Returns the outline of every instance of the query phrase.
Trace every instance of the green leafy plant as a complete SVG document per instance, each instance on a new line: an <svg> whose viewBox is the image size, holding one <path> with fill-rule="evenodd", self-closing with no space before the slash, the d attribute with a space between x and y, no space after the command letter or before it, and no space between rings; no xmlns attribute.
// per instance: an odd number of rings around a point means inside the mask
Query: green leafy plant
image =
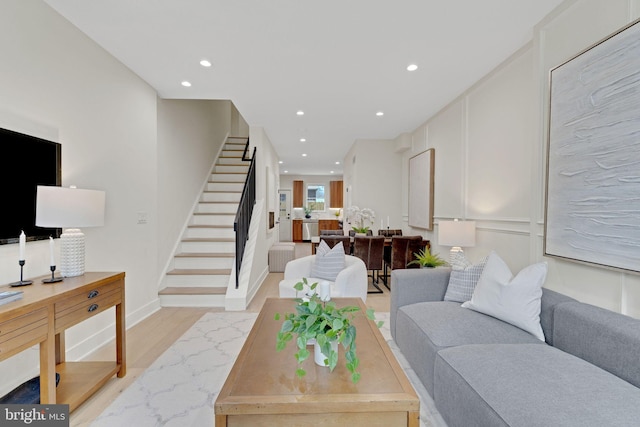
<svg viewBox="0 0 640 427"><path fill-rule="evenodd" d="M296 372L297 376L302 377L306 375L306 371L302 368L302 364L311 354L307 347L309 340L315 339L326 357L325 362L332 372L338 363L338 353L331 346L332 341L342 345L345 351L346 366L351 375L352 382L357 383L361 375L357 370L359 362L356 350L356 327L351 323L361 308L357 306L346 306L338 308L335 302L331 301L326 302L321 300L319 294L315 291L318 284L309 285L307 279L304 278L294 286L297 292L301 292L306 288L305 297L301 299L296 299L295 313L283 314L284 321L277 335L276 350L281 351L286 348L287 344L295 339L297 350L295 356L298 366ZM366 317L375 321L374 310L370 308L366 310ZM276 313L275 320L280 320L280 314ZM377 327L383 326L381 321L376 323Z"/></svg>
<svg viewBox="0 0 640 427"><path fill-rule="evenodd" d="M310 202L303 208L305 215L306 216L310 216L313 211L314 207L315 209L315 204L314 202Z"/></svg>
<svg viewBox="0 0 640 427"><path fill-rule="evenodd" d="M415 264L419 265L423 267L428 267L432 268L435 267L448 265L448 263L444 260L437 254L432 254L428 248L425 248L414 254L415 259L408 263L410 264L408 265Z"/></svg>

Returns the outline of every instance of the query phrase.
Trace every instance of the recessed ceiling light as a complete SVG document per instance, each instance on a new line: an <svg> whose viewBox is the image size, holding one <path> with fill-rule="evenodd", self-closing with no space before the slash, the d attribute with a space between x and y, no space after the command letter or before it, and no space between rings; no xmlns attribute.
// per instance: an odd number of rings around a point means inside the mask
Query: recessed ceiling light
<svg viewBox="0 0 640 427"><path fill-rule="evenodd" d="M306 142L306 139L304 138L300 138L300 142Z"/></svg>
<svg viewBox="0 0 640 427"><path fill-rule="evenodd" d="M182 86L187 87L191 87L191 83L188 81L182 81L181 84Z"/></svg>
<svg viewBox="0 0 640 427"><path fill-rule="evenodd" d="M329 172L332 174L334 174L334 171L332 170Z"/></svg>
<svg viewBox="0 0 640 427"><path fill-rule="evenodd" d="M211 62L205 59L204 59L200 61L200 65L204 67L211 67Z"/></svg>
<svg viewBox="0 0 640 427"><path fill-rule="evenodd" d="M299 116L300 116L304 115L304 111L300 110L295 113Z"/></svg>
<svg viewBox="0 0 640 427"><path fill-rule="evenodd" d="M384 112L380 111L376 113L376 116L383 116L384 114Z"/></svg>
<svg viewBox="0 0 640 427"><path fill-rule="evenodd" d="M418 69L418 66L415 64L411 64L407 66L407 70L410 71L414 71Z"/></svg>
<svg viewBox="0 0 640 427"><path fill-rule="evenodd" d="M281 160L280 159L279 164L283 164L283 161Z"/></svg>
<svg viewBox="0 0 640 427"><path fill-rule="evenodd" d="M285 170L284 173L288 173L288 170Z"/></svg>
<svg viewBox="0 0 640 427"><path fill-rule="evenodd" d="M338 161L336 161L335 164L338 165L341 163Z"/></svg>
<svg viewBox="0 0 640 427"><path fill-rule="evenodd" d="M308 154L304 153L303 152L302 157L307 157L307 155Z"/></svg>

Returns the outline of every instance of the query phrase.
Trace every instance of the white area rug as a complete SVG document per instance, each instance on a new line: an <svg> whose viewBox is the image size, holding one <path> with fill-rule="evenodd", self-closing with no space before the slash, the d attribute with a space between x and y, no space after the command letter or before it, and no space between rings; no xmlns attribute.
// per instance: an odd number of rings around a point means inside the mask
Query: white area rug
<svg viewBox="0 0 640 427"><path fill-rule="evenodd" d="M92 427L132 426L141 427L168 426L212 426L214 422L213 404L257 316L255 313L223 312L205 314L179 339L164 353L92 423ZM421 427L447 427L437 411L432 400L390 337L389 324L389 313L376 313L377 319L385 322L381 331L420 397L421 407Z"/></svg>

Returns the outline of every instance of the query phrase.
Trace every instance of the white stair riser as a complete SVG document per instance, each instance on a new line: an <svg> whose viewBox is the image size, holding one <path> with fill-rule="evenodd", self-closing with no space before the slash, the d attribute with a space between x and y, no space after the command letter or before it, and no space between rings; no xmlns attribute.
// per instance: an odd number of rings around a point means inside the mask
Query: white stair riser
<svg viewBox="0 0 640 427"><path fill-rule="evenodd" d="M241 196L242 192L203 192L200 200L207 202L232 202L239 203Z"/></svg>
<svg viewBox="0 0 640 427"><path fill-rule="evenodd" d="M229 269L234 268L234 257L176 257L174 260L174 268L179 269Z"/></svg>
<svg viewBox="0 0 640 427"><path fill-rule="evenodd" d="M199 203L196 208L195 212L200 213L216 213L235 214L238 209L238 203L230 203L225 202L221 203Z"/></svg>
<svg viewBox="0 0 640 427"><path fill-rule="evenodd" d="M247 161L243 161L241 157L242 156L236 157L231 156L229 157L221 157L217 159L216 165L223 165L227 164L234 165L245 164L249 164L249 162Z"/></svg>
<svg viewBox="0 0 640 427"><path fill-rule="evenodd" d="M235 242L190 242L180 242L180 252L193 253L231 253L235 252Z"/></svg>
<svg viewBox="0 0 640 427"><path fill-rule="evenodd" d="M233 227L235 219L235 212L234 214L216 215L193 215L190 222L191 225L220 225L231 226Z"/></svg>
<svg viewBox="0 0 640 427"><path fill-rule="evenodd" d="M164 284L168 287L204 287L208 288L215 287L225 287L228 285L229 275L168 275L165 277Z"/></svg>
<svg viewBox="0 0 640 427"><path fill-rule="evenodd" d="M245 139L242 139L238 140L232 140L225 142L224 149L240 150L244 151L246 147L246 144L247 140Z"/></svg>
<svg viewBox="0 0 640 427"><path fill-rule="evenodd" d="M242 183L243 185L246 180L246 174L221 173L212 173L210 177L209 181L218 182L227 182Z"/></svg>
<svg viewBox="0 0 640 427"><path fill-rule="evenodd" d="M221 157L226 158L234 158L241 160L244 152L244 149L240 149L232 147L227 147L223 149L221 153Z"/></svg>
<svg viewBox="0 0 640 427"><path fill-rule="evenodd" d="M244 182L240 183L216 182L208 182L206 188L207 191L227 191L242 192L244 187Z"/></svg>
<svg viewBox="0 0 640 427"><path fill-rule="evenodd" d="M160 305L163 307L225 307L225 295L160 295Z"/></svg>
<svg viewBox="0 0 640 427"><path fill-rule="evenodd" d="M214 228L192 227L188 227L185 233L185 238L209 238L213 239L218 238L235 238L235 233L233 228Z"/></svg>
<svg viewBox="0 0 640 427"><path fill-rule="evenodd" d="M249 166L249 164L245 164L247 165L216 165L213 170L213 173L234 173L247 174Z"/></svg>

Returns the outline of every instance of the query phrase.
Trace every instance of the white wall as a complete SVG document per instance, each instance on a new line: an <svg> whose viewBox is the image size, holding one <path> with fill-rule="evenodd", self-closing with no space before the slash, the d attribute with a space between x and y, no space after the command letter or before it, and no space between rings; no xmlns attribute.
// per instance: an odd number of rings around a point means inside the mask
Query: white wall
<svg viewBox="0 0 640 427"><path fill-rule="evenodd" d="M375 209L377 216L374 230L380 227L379 219L390 215L392 229L399 223L406 234L419 234L431 240L434 251L447 256L449 248L437 245L437 222L442 219L471 219L477 221L477 247L465 249L468 256L476 262L493 249L503 256L515 273L530 263L545 260L550 265L546 287L566 293L585 302L640 317L640 276L543 257L542 252L544 211L545 133L549 70L640 16L640 0L617 0L606 2L595 0L567 0L534 28L532 41L416 129L400 135L393 141L356 141L344 158L345 207L350 204ZM409 158L429 148L435 148L434 231L408 227L408 164Z"/></svg>
<svg viewBox="0 0 640 427"><path fill-rule="evenodd" d="M157 292L164 265L175 244L179 228L185 223L212 165L213 159L233 120L236 131L246 129L247 125L229 101L158 101L156 91L40 0L6 0L0 3L0 126L60 142L62 146L62 184L106 191L105 226L86 229L86 271L124 271L126 275L126 312L128 328L160 307ZM66 331L67 359L75 361L115 336L113 308ZM0 396L37 373L38 352L35 347L0 363ZM26 243L25 278L50 274L48 241ZM15 282L19 277L18 244L0 245L0 283ZM140 211L147 213L147 224L137 224ZM56 238L56 258L59 259L59 243Z"/></svg>
<svg viewBox="0 0 640 427"><path fill-rule="evenodd" d="M149 86L42 2L34 0L7 0L0 7L0 50L2 54L0 69L0 110L5 121L1 124L22 122L26 131L43 128L58 134L58 140L62 145L62 185L67 186L73 184L80 188L99 189L106 191L105 227L86 228L86 270L103 271L126 271L127 312L131 323L154 309L158 269L156 253L157 233L154 223L157 202L156 115L156 92ZM111 309L68 331L67 340L71 360L80 356L83 348L94 348L94 344L113 335L113 314ZM37 372L37 351L29 350L0 363L0 394ZM27 242L25 276L32 277L50 274L47 242ZM18 244L0 245L0 284L15 281L19 273L17 262ZM148 225L137 225L137 211L147 211L151 219Z"/></svg>
<svg viewBox="0 0 640 427"><path fill-rule="evenodd" d="M184 100L158 100L158 188L162 190L158 194L158 262L162 268L173 256L177 244L186 226L194 207L210 175L213 163L230 132L232 111L237 111L230 101Z"/></svg>
<svg viewBox="0 0 640 427"><path fill-rule="evenodd" d="M477 246L464 250L472 261L478 261L492 250L496 250L516 272L532 262L546 261L550 268L545 286L565 293L585 302L640 317L640 276L565 261L543 256L545 153L546 146L545 131L548 101L548 74L550 69L635 19L640 11L640 0L620 0L608 2L593 0L571 0L564 3L535 28L532 42L523 48L411 133L411 149L402 154L402 207L405 220L408 210L408 158L428 148L435 148L435 214L436 226L432 232L421 233L431 240L434 252L447 255L449 248L437 245L437 222L442 219L463 218L477 221Z"/></svg>
<svg viewBox="0 0 640 427"><path fill-rule="evenodd" d="M357 140L346 155L343 163L345 196L344 203L345 209L351 206L357 206L361 208L371 208L375 213L376 217L371 228L375 235L380 228L382 219L383 228L387 228L387 217L389 221L389 227L395 229L399 228L406 229L402 216L402 156L398 151L396 142L391 140ZM345 224L345 228L350 228L349 224Z"/></svg>

